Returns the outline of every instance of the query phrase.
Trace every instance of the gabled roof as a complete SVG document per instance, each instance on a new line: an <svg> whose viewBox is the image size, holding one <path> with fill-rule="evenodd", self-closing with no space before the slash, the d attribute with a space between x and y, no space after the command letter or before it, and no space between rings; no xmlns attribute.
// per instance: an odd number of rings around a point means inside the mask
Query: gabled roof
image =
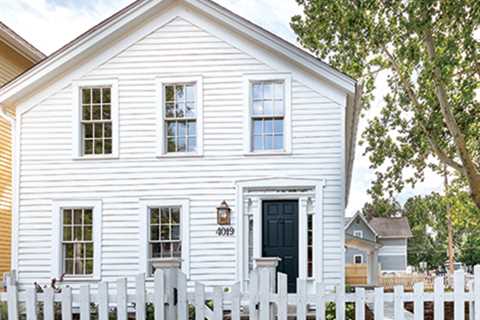
<svg viewBox="0 0 480 320"><path fill-rule="evenodd" d="M379 238L409 238L413 236L409 225L407 217L391 217L387 218L377 217L373 217L368 223L375 229L378 234Z"/></svg>
<svg viewBox="0 0 480 320"><path fill-rule="evenodd" d="M22 56L34 64L42 60L46 57L44 54L23 38L11 29L6 25L0 21L0 41L5 43L14 50Z"/></svg>
<svg viewBox="0 0 480 320"><path fill-rule="evenodd" d="M407 217L374 217L368 221L359 211L353 217L349 218L345 218L345 232L356 219L358 217L363 221L378 238L386 239L387 238L409 238L413 236L408 221Z"/></svg>
<svg viewBox="0 0 480 320"><path fill-rule="evenodd" d="M75 67L87 56L94 53L111 39L118 37L126 32L129 27L138 25L145 21L154 13L177 4L185 4L189 11L197 11L205 15L210 19L233 31L233 33L240 34L270 53L274 53L291 63L295 64L299 70L307 71L344 92L347 97L346 128L345 139L346 147L345 164L346 168L345 195L347 199L350 185L356 138L356 129L360 107L360 91L355 80L318 59L304 50L286 41L228 10L210 0L137 0L100 23L61 48L39 63L0 88L0 106L16 107L14 103L32 94L41 87L54 82L67 71Z"/></svg>

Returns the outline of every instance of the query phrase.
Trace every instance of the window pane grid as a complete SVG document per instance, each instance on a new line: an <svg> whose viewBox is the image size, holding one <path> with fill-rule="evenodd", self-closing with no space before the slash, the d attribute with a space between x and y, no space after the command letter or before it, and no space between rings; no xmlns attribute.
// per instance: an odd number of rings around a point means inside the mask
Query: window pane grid
<svg viewBox="0 0 480 320"><path fill-rule="evenodd" d="M162 207L158 208L149 208L149 243L150 259L161 258L181 257L181 244L180 223L181 225L180 216L180 207Z"/></svg>
<svg viewBox="0 0 480 320"><path fill-rule="evenodd" d="M183 152L192 152L196 151L196 136L196 85L191 83L189 84L172 84L164 86L165 92L164 102L165 108L165 114L164 118L166 130L166 147L168 153Z"/></svg>
<svg viewBox="0 0 480 320"><path fill-rule="evenodd" d="M89 275L93 274L93 212L91 208L77 208L73 209L62 209L63 221L62 247L63 253L63 269L65 274L70 275Z"/></svg>
<svg viewBox="0 0 480 320"><path fill-rule="evenodd" d="M308 214L307 219L307 276L309 277L313 277L313 216Z"/></svg>
<svg viewBox="0 0 480 320"><path fill-rule="evenodd" d="M252 148L254 151L263 150L282 150L284 146L284 85L282 81L261 81L261 82L252 82Z"/></svg>
<svg viewBox="0 0 480 320"><path fill-rule="evenodd" d="M111 102L111 87L99 87L97 88L82 88L82 118L81 123L83 143L82 146L82 153L85 155L93 155L112 154L112 125Z"/></svg>

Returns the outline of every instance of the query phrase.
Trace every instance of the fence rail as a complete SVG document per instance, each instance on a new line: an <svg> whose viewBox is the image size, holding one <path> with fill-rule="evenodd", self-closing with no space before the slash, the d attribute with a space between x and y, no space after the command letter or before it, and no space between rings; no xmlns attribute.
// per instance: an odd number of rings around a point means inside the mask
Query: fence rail
<svg viewBox="0 0 480 320"><path fill-rule="evenodd" d="M424 302L434 302L434 319L444 319L444 302L454 302L454 320L465 319L465 302L470 303L470 319L480 319L480 267L476 266L473 282L466 284L463 272L459 271L454 274L454 291L445 291L443 277L435 278L433 291L425 292L423 283L415 283L413 292L404 292L403 286L395 286L394 292L386 293L381 287L367 292L364 288L357 288L354 293L345 293L342 286L338 286L333 290L329 290L321 283L316 283L313 292L307 292L307 280L297 279L297 294L287 294L287 275L280 273L276 274L267 268L256 269L250 275L249 289L241 293L239 282L229 287L216 287L207 291L203 284L196 282L191 290L187 290L187 278L182 272L176 269L156 270L153 288L146 288L145 274L139 274L135 281L135 290L127 291L127 279L121 278L114 283L100 282L96 288L92 288L87 284L82 284L74 293L70 287L63 287L60 293L50 287L41 292L32 287L20 292L13 281L8 284L7 291L0 294L0 302L6 302L8 306L8 319L19 319L19 315L25 313L28 320L36 320L40 318L47 320L54 320L57 313L64 320L72 320L72 314L78 312L81 320L89 320L94 312L97 319L107 320L113 311L117 320L125 320L134 313L136 319L154 318L156 320L168 319L223 320L228 313L228 319L238 320L244 315L253 320L269 320L276 316L280 320L286 320L292 310L297 319L307 319L307 313L313 314L316 319L326 319L325 314L327 304L331 303L335 305L335 319L341 320L345 319L346 302L354 305L355 320L365 320L365 304L369 305L374 313L376 319L405 319L404 302L414 302L414 320L424 319ZM393 307L393 315L385 315L388 304ZM93 312L92 304L96 305ZM22 303L25 307L19 308Z"/></svg>

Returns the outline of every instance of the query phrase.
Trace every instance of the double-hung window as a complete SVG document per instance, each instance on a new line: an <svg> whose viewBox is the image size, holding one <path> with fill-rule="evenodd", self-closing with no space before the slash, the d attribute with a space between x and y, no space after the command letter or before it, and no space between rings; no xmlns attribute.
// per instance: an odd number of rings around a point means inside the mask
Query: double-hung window
<svg viewBox="0 0 480 320"><path fill-rule="evenodd" d="M101 218L102 202L99 200L69 200L65 201L53 201L52 223L53 229L52 236L52 276L57 278L64 274L68 279L76 278L84 279L85 278L96 279L100 278L101 236Z"/></svg>
<svg viewBox="0 0 480 320"><path fill-rule="evenodd" d="M94 255L93 226L93 208L62 208L63 222L62 246L63 260L63 270L66 275L78 276L93 275Z"/></svg>
<svg viewBox="0 0 480 320"><path fill-rule="evenodd" d="M188 221L189 199L149 199L141 201L141 214L143 218L141 221L140 232L142 237L140 254L141 268L141 272L145 272L151 276L155 273L156 263L160 263L164 259L169 259L176 258L181 259L181 266L184 273L188 274L189 262L189 234L188 229L189 225Z"/></svg>
<svg viewBox="0 0 480 320"><path fill-rule="evenodd" d="M246 92L246 111L245 127L249 131L244 133L245 137L245 153L250 154L290 153L291 149L291 119L290 115L291 109L291 81L289 75L275 74L259 74L257 75L245 75L244 77Z"/></svg>
<svg viewBox="0 0 480 320"><path fill-rule="evenodd" d="M73 83L73 99L74 104L73 127L73 154L74 158L101 158L118 157L119 152L118 111L118 84L116 80L93 80L89 81L81 81Z"/></svg>
<svg viewBox="0 0 480 320"><path fill-rule="evenodd" d="M190 156L201 155L203 151L202 120L202 113L203 89L201 77L174 77L176 78L158 79L158 98L160 101L158 109L158 142L159 148L157 152L159 156Z"/></svg>

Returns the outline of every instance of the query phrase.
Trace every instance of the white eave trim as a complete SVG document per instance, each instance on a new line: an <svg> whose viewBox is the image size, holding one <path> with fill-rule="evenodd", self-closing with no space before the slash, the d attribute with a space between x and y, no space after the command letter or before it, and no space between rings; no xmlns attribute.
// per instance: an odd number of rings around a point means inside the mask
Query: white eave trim
<svg viewBox="0 0 480 320"><path fill-rule="evenodd" d="M373 232L375 236L378 236L378 234L374 229L368 222L363 215L359 212L357 212L350 220L345 226L344 228L345 232L350 226L356 218L358 216L362 219L366 226Z"/></svg>
<svg viewBox="0 0 480 320"><path fill-rule="evenodd" d="M145 0L135 2L125 9L118 12L118 16L112 16L86 33L78 39L67 45L66 49L62 49L31 70L0 89L0 103L4 102L40 81L47 80L47 76L52 72L63 67L68 63L76 58L84 52L91 49L98 43L120 30L140 16L159 5L167 6L172 2L168 0ZM278 52L293 61L316 73L344 90L349 94L354 94L356 81L319 60L297 47L233 13L209 0L182 0L207 15L212 16L231 27Z"/></svg>

